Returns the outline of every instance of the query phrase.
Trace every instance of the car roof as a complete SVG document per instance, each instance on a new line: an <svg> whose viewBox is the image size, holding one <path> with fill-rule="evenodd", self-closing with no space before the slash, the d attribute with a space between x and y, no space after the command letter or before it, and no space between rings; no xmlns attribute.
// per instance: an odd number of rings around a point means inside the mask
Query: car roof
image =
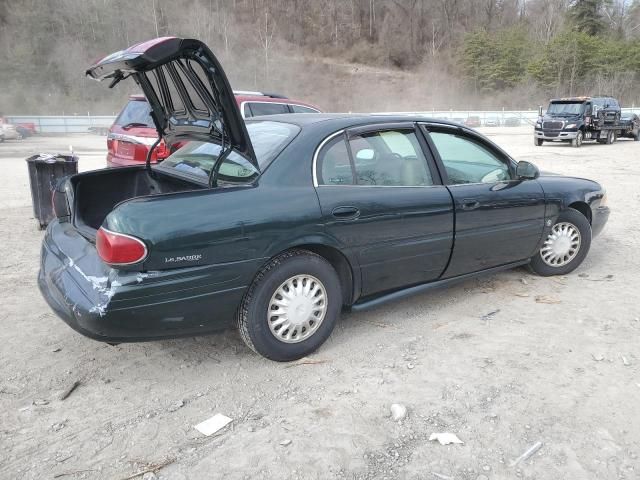
<svg viewBox="0 0 640 480"><path fill-rule="evenodd" d="M313 125L322 124L333 124L344 127L379 123L418 122L435 123L459 128L462 127L459 123L413 114L365 114L343 113L305 113L303 114L281 114L265 116L256 116L246 120L247 122L260 121L276 121L293 124L303 128Z"/></svg>

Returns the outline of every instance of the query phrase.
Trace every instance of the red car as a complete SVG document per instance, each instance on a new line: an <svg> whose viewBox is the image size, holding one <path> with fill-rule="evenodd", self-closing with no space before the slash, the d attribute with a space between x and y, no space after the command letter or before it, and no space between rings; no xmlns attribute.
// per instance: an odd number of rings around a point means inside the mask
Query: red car
<svg viewBox="0 0 640 480"><path fill-rule="evenodd" d="M135 165L145 162L149 150L157 140L157 133L150 114L150 107L144 95L131 95L128 102L115 120L109 131L107 138L107 167L113 167ZM289 99L281 95L246 91L233 91L236 101L244 118L285 113L319 113L321 109L311 104ZM153 151L150 162L155 163L168 157L171 152L162 140Z"/></svg>
<svg viewBox="0 0 640 480"><path fill-rule="evenodd" d="M464 122L465 125L472 128L476 128L481 126L481 120L479 116L469 116Z"/></svg>

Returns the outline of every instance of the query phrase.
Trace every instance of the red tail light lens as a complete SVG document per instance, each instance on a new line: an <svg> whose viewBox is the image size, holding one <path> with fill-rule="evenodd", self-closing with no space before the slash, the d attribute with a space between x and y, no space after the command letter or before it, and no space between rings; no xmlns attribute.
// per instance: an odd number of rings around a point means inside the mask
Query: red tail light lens
<svg viewBox="0 0 640 480"><path fill-rule="evenodd" d="M147 255L147 249L145 244L140 239L127 235L110 231L101 227L98 231L96 237L96 248L100 257L105 263L113 265L126 265L138 263L145 259Z"/></svg>
<svg viewBox="0 0 640 480"><path fill-rule="evenodd" d="M156 147L154 152L155 156L156 159L160 161L166 158L170 155L170 152L165 143L162 139L159 144Z"/></svg>

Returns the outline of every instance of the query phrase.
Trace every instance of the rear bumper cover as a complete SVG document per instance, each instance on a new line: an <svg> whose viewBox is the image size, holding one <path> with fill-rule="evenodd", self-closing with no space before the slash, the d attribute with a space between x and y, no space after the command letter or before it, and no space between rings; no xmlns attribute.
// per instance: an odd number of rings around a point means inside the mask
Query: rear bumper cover
<svg viewBox="0 0 640 480"><path fill-rule="evenodd" d="M93 246L68 225L54 221L49 226L42 245L40 270L38 278L39 289L52 310L74 330L92 339L113 343L145 341L210 333L230 327L233 323L234 314L247 287L240 285L237 264L230 264L185 268L144 273L124 272L109 268L101 262Z"/></svg>

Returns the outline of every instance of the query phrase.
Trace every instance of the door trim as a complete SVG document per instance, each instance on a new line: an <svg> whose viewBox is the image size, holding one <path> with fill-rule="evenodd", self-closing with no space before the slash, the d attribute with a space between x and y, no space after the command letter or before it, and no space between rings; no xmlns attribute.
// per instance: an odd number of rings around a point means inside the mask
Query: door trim
<svg viewBox="0 0 640 480"><path fill-rule="evenodd" d="M531 259L527 259L491 268L425 283L407 288L376 296L368 300L360 301L352 304L350 310L354 312L364 311L390 302L428 291L446 287L463 281L481 276L515 268L529 263Z"/></svg>

